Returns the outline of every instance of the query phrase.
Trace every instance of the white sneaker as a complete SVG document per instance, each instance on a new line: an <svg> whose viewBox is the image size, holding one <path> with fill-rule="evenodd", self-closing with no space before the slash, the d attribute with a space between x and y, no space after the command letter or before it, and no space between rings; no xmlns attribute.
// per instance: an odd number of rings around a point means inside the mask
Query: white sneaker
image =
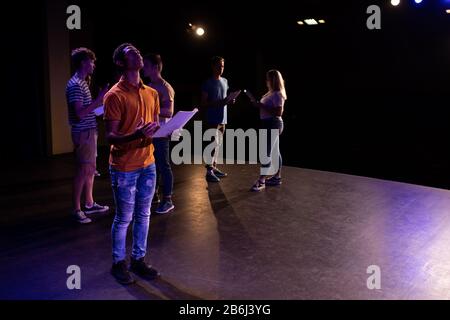
<svg viewBox="0 0 450 320"><path fill-rule="evenodd" d="M73 213L73 215L76 221L82 224L87 224L92 222L92 220L86 216L84 212L80 210L75 210Z"/></svg>

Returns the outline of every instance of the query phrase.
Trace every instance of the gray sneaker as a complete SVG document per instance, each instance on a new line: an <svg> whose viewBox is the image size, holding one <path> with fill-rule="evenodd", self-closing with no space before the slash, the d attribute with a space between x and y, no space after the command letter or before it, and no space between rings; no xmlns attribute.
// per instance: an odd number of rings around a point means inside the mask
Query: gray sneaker
<svg viewBox="0 0 450 320"><path fill-rule="evenodd" d="M92 222L92 220L86 216L84 212L80 210L76 210L72 213L76 221L80 223L81 224L87 224Z"/></svg>
<svg viewBox="0 0 450 320"><path fill-rule="evenodd" d="M89 214L105 212L109 210L109 206L104 206L100 205L95 202L94 202L92 206L93 207L88 208L87 206L84 206L84 210L83 210L85 214Z"/></svg>

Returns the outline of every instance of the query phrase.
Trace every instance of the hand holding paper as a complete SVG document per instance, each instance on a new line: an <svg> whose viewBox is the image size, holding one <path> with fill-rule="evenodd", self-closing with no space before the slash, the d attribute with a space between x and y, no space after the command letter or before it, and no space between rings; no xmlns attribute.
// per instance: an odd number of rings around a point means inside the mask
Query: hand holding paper
<svg viewBox="0 0 450 320"><path fill-rule="evenodd" d="M196 107L194 110L190 111L179 111L179 112L175 114L175 116L166 123L160 127L158 131L153 135L153 138L166 138L171 136L176 130L180 130L180 133L183 127L195 114L198 110Z"/></svg>
<svg viewBox="0 0 450 320"><path fill-rule="evenodd" d="M238 97L241 92L241 90L236 90L238 91L234 91L229 94L226 98L226 103L229 104L227 103L233 102L234 104L234 100Z"/></svg>
<svg viewBox="0 0 450 320"><path fill-rule="evenodd" d="M101 106L95 109L94 108L94 112L96 116L100 116L104 114L104 107L102 104Z"/></svg>

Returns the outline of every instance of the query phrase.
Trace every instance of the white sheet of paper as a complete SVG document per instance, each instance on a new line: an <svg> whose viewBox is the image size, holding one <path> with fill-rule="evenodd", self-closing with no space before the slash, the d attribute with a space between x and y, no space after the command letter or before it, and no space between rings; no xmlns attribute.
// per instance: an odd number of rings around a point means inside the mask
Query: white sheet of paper
<svg viewBox="0 0 450 320"><path fill-rule="evenodd" d="M161 126L158 130L153 136L153 138L168 137L172 134L172 132L178 129L182 129L185 124L193 117L198 110L197 108L196 108L191 111L180 111L175 114L168 122Z"/></svg>
<svg viewBox="0 0 450 320"><path fill-rule="evenodd" d="M94 108L94 112L96 116L100 116L104 114L104 107L102 104L101 106L95 109Z"/></svg>

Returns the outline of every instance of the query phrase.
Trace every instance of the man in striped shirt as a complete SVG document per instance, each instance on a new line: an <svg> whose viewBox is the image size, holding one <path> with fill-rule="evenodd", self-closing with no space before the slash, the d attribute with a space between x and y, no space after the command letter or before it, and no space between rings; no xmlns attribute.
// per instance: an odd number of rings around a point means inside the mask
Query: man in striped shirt
<svg viewBox="0 0 450 320"><path fill-rule="evenodd" d="M97 129L96 116L93 110L102 105L103 98L108 89L107 87L101 90L97 98L93 100L89 89L88 82L93 73L95 66L95 54L90 50L86 48L77 48L72 51L71 57L74 68L76 71L72 78L68 81L66 89L66 95L73 142L75 155L77 160L77 169L73 184L73 216L78 222L84 224L92 222L86 215L98 212L104 212L110 209L108 206L103 206L96 203L93 198L93 190L94 176L96 169L97 139ZM83 211L81 208L81 195L84 190L85 196L85 205Z"/></svg>

